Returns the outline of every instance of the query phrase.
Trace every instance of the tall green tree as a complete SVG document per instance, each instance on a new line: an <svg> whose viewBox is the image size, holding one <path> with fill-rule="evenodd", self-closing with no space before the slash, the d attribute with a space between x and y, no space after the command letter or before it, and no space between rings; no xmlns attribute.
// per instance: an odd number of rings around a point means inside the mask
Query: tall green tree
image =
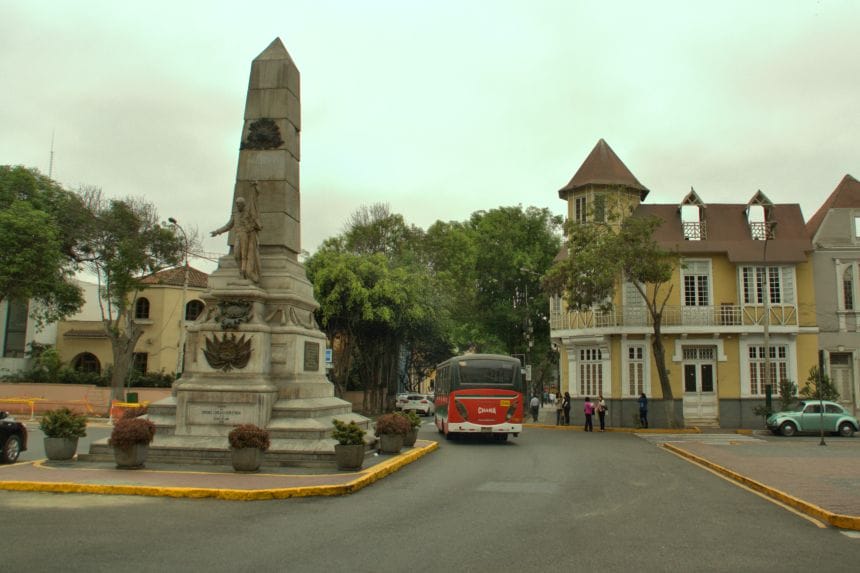
<svg viewBox="0 0 860 573"><path fill-rule="evenodd" d="M615 292L625 280L631 282L646 304L653 327L652 349L668 420L673 425L675 421L672 389L666 364L662 327L663 313L672 291L672 273L679 263L678 254L659 246L653 238L654 231L663 223L657 217L629 216L619 221L619 216L610 216L603 222L568 222L566 228L566 258L555 263L544 280L544 287L553 292L563 293L568 307L573 311L612 310Z"/></svg>
<svg viewBox="0 0 860 573"><path fill-rule="evenodd" d="M555 357L550 348L547 294L541 289L541 277L550 267L561 246L561 218L553 215L548 209L514 206L475 212L464 222L437 222L428 229L424 246L431 267L449 295L452 337L460 351L470 348L483 352L519 355L533 366L533 387L543 386L554 369Z"/></svg>
<svg viewBox="0 0 860 573"><path fill-rule="evenodd" d="M0 300L9 299L31 300L38 303L30 306L30 315L40 323L56 321L77 311L83 303L82 293L73 280L80 258L80 240L87 234L89 219L79 198L36 170L22 167L0 166Z"/></svg>
<svg viewBox="0 0 860 573"><path fill-rule="evenodd" d="M106 199L98 189L90 188L83 191L83 197L94 221L93 230L82 248L84 266L98 279L101 294L100 305L103 329L111 342L113 358L113 368L111 380L112 399L120 399L133 362L134 349L143 332L141 326L135 319L135 310L138 296L143 287L141 279L147 275L178 263L184 254L185 243L171 227L161 224L153 205L141 199L130 198L122 200Z"/></svg>
<svg viewBox="0 0 860 573"><path fill-rule="evenodd" d="M389 409L398 385L398 376L405 368L426 369L426 361L439 360L440 348L445 348L446 358L451 346L444 340L446 330L438 326L445 309L439 308L435 281L417 247L423 239L423 231L405 223L402 216L391 213L387 206L378 204L359 209L351 218L343 234L328 240L306 263L308 275L315 288L315 295L321 306L317 313L321 325L334 344L334 365L332 377L338 392L343 392L352 373L357 373L365 391L365 411L372 412Z"/></svg>

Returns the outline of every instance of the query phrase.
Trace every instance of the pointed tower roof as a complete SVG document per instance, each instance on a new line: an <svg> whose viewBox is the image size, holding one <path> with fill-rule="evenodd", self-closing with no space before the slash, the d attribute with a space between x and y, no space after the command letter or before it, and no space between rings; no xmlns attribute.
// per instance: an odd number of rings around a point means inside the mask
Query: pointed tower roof
<svg viewBox="0 0 860 573"><path fill-rule="evenodd" d="M835 189L822 205L808 221L806 225L807 234L810 238L814 237L830 209L839 208L860 208L860 182L849 174L846 174Z"/></svg>
<svg viewBox="0 0 860 573"><path fill-rule="evenodd" d="M601 138L567 185L559 191L560 198L565 199L571 191L589 185L619 185L640 191L640 199L646 198L649 190L643 186L605 141Z"/></svg>

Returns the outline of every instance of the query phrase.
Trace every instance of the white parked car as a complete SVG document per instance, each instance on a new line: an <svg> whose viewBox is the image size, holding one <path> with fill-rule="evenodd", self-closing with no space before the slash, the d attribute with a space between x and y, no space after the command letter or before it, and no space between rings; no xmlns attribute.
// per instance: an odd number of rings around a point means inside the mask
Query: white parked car
<svg viewBox="0 0 860 573"><path fill-rule="evenodd" d="M435 414L435 407L432 399L427 396L419 394L408 394L405 402L401 408L403 411L407 411L411 410L416 411L419 415L428 416Z"/></svg>
<svg viewBox="0 0 860 573"><path fill-rule="evenodd" d="M407 401L408 394L404 393L396 394L395 409L398 410L402 410L403 406Z"/></svg>

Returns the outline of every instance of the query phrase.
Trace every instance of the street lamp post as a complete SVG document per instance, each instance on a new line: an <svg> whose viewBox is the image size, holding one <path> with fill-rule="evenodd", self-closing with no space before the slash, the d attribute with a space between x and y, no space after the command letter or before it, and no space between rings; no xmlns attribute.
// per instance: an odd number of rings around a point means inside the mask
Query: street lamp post
<svg viewBox="0 0 860 573"><path fill-rule="evenodd" d="M524 334L526 343L525 356L526 363L525 367L527 375L528 386L531 394L536 392L533 383L531 364L531 350L533 346L533 327L530 314L530 304L528 288L528 279L525 285L525 298L526 314ZM519 271L536 276L541 276L540 273L525 267L521 267ZM541 390L541 401L544 393Z"/></svg>
<svg viewBox="0 0 860 573"><path fill-rule="evenodd" d="M176 370L176 374L181 374L184 370L184 362L186 335L185 320L187 293L189 278L188 249L188 241L187 234L175 218L171 217L168 220L170 224L180 231L183 237L184 244L183 248L184 258L184 276L181 303L179 314L179 345Z"/></svg>
<svg viewBox="0 0 860 573"><path fill-rule="evenodd" d="M764 364L766 409L772 410L772 398L773 390L771 382L771 371L770 348L769 332L770 314L770 273L767 264L767 248L768 242L776 226L776 222L772 221L765 221L763 257L764 273L763 303L764 317L763 333L764 339Z"/></svg>

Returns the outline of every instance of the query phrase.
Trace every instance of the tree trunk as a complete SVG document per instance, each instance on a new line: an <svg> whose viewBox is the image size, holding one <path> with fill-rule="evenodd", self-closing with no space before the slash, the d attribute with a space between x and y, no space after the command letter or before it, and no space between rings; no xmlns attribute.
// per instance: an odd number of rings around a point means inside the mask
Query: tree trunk
<svg viewBox="0 0 860 573"><path fill-rule="evenodd" d="M344 331L339 331L331 335L332 340L338 341L333 356L332 381L335 387L335 395L342 398L346 391L348 382L348 378L352 362L352 352L354 344L354 337Z"/></svg>
<svg viewBox="0 0 860 573"><path fill-rule="evenodd" d="M128 311L126 319L126 328L121 328L118 320L105 326L112 345L112 352L114 361L111 379L111 400L124 401L124 390L127 378L132 366L135 347L143 332L136 326Z"/></svg>
<svg viewBox="0 0 860 573"><path fill-rule="evenodd" d="M670 427L677 427L677 423L674 412L674 398L665 361L665 348L663 344L661 328L662 313L652 313L653 322L654 338L652 344L652 349L659 378L663 402L665 410L667 422Z"/></svg>

